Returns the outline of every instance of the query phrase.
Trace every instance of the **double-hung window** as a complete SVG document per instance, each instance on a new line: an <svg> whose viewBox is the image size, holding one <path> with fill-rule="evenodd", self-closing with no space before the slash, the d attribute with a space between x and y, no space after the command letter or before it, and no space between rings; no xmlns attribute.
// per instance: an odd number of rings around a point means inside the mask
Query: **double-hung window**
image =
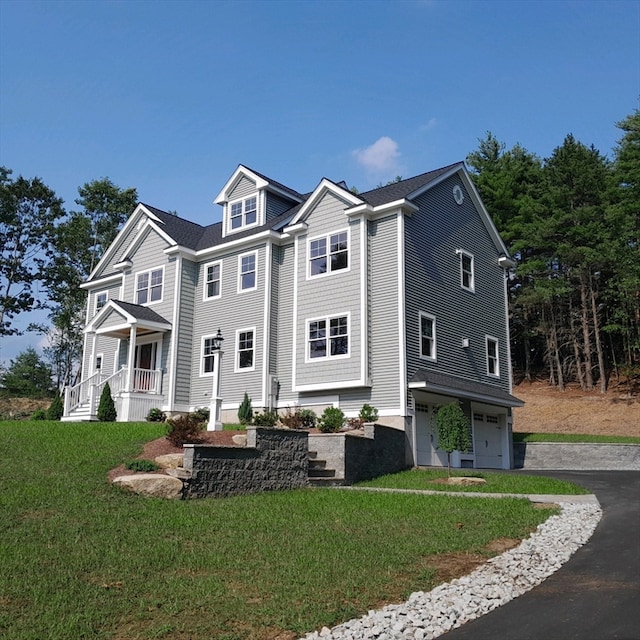
<svg viewBox="0 0 640 640"><path fill-rule="evenodd" d="M108 292L104 291L96 294L96 299L95 308L97 313L101 309L107 304L108 298Z"/></svg>
<svg viewBox="0 0 640 640"><path fill-rule="evenodd" d="M310 240L308 245L309 259L309 277L330 273L348 268L348 248L349 240L347 231L342 231L336 233Z"/></svg>
<svg viewBox="0 0 640 640"><path fill-rule="evenodd" d="M254 329L243 329L236 332L236 370L253 370L254 368L255 351L254 340Z"/></svg>
<svg viewBox="0 0 640 640"><path fill-rule="evenodd" d="M239 256L238 292L252 290L257 289L257 252L250 253Z"/></svg>
<svg viewBox="0 0 640 640"><path fill-rule="evenodd" d="M349 355L349 321L348 316L341 316L321 318L308 321L308 352L308 358L311 359L345 357Z"/></svg>
<svg viewBox="0 0 640 640"><path fill-rule="evenodd" d="M219 262L209 264L205 265L204 270L205 277L204 288L204 300L208 299L219 298L221 295L221 263Z"/></svg>
<svg viewBox="0 0 640 640"><path fill-rule="evenodd" d="M434 316L420 312L420 357L432 360L436 360L436 320Z"/></svg>
<svg viewBox="0 0 640 640"><path fill-rule="evenodd" d="M257 222L257 196L253 196L248 198L234 202L230 204L230 226L231 230L241 229L242 227L251 226Z"/></svg>
<svg viewBox="0 0 640 640"><path fill-rule="evenodd" d="M136 303L141 305L162 300L163 280L163 276L164 270L161 268L144 272L138 273L136 279Z"/></svg>
<svg viewBox="0 0 640 640"><path fill-rule="evenodd" d="M499 355L498 340L487 335L486 340L487 372L489 376L499 377Z"/></svg>
<svg viewBox="0 0 640 640"><path fill-rule="evenodd" d="M462 288L473 292L475 289L474 264L474 259L473 255L460 250L459 252L460 260L460 280Z"/></svg>
<svg viewBox="0 0 640 640"><path fill-rule="evenodd" d="M214 342L215 336L205 336L202 340L202 354L201 375L213 375L215 364L215 359L220 350L214 349Z"/></svg>

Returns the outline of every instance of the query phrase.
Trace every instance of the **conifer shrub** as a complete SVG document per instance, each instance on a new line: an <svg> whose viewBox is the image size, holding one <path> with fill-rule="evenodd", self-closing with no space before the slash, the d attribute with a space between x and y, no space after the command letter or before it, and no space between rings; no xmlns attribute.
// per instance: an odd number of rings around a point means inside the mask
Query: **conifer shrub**
<svg viewBox="0 0 640 640"><path fill-rule="evenodd" d="M108 383L106 383L102 391L100 398L97 415L100 422L114 422L117 417L117 411L111 393L110 387Z"/></svg>
<svg viewBox="0 0 640 640"><path fill-rule="evenodd" d="M62 397L59 391L57 390L52 402L46 412L46 420L55 420L59 421L62 417L64 412L64 406L63 402Z"/></svg>
<svg viewBox="0 0 640 640"><path fill-rule="evenodd" d="M149 412L146 417L146 421L151 422L166 422L166 415L161 409L157 408L152 408Z"/></svg>
<svg viewBox="0 0 640 640"><path fill-rule="evenodd" d="M320 431L326 433L332 433L340 431L344 424L346 418L344 412L340 409L336 407L326 407L318 421L317 426Z"/></svg>
<svg viewBox="0 0 640 640"><path fill-rule="evenodd" d="M359 413L359 419L364 423L374 423L378 421L379 415L377 408L373 406L368 404L364 404L361 409Z"/></svg>
<svg viewBox="0 0 640 640"><path fill-rule="evenodd" d="M253 412L251 400L248 395L246 390L244 394L243 400L238 410L238 417L240 424L244 426L248 425L252 423L253 416Z"/></svg>

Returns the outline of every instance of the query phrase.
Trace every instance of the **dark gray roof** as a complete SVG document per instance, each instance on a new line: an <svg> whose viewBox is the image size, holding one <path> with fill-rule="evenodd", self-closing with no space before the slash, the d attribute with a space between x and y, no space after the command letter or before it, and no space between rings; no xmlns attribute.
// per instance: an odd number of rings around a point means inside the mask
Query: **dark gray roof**
<svg viewBox="0 0 640 640"><path fill-rule="evenodd" d="M253 173L268 182L269 184L286 193L288 193L297 199L304 199L304 196L295 190L279 182L274 180L263 174L249 167L245 167Z"/></svg>
<svg viewBox="0 0 640 640"><path fill-rule="evenodd" d="M195 223L156 208L145 203L141 203L152 213L161 220L163 230L181 246L195 250L207 228Z"/></svg>
<svg viewBox="0 0 640 640"><path fill-rule="evenodd" d="M495 400L497 405L506 406L523 406L523 402L502 389L489 384L467 380L453 376L423 369L419 369L412 378L410 383L424 383L425 389L446 393L447 390L451 390L453 396L458 395L469 398Z"/></svg>
<svg viewBox="0 0 640 640"><path fill-rule="evenodd" d="M135 318L136 320L150 322L165 324L171 326L171 323L150 308L143 306L118 300L112 300L113 303L127 313Z"/></svg>

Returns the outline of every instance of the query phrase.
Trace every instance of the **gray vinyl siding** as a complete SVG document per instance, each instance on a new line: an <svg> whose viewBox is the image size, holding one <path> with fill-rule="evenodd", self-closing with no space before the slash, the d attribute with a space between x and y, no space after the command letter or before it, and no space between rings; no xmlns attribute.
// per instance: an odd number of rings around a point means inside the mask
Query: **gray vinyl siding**
<svg viewBox="0 0 640 640"><path fill-rule="evenodd" d="M221 379L221 394L224 404L241 402L245 389L252 399L254 407L260 406L262 395L265 283L265 243L233 252L216 259L222 262L221 285L221 297L211 300L203 300L204 267L205 263L199 264L195 293L196 302L193 323L193 336L191 350L191 386L190 405L201 406L209 403L213 384L212 376L200 376L203 336L212 336L220 328L224 337ZM236 355L236 330L254 328L254 370L234 372ZM257 251L257 286L255 290L238 293L239 256Z"/></svg>
<svg viewBox="0 0 640 640"><path fill-rule="evenodd" d="M268 221L280 215L294 206L294 203L290 200L281 197L268 191L266 194L266 214L265 221Z"/></svg>
<svg viewBox="0 0 640 640"><path fill-rule="evenodd" d="M295 269L294 254L294 244L278 247L273 256L278 255L277 275L277 289L278 301L277 324L272 324L272 344L277 350L276 368L275 372L279 381L279 388L278 403L281 408L294 404L298 398L297 394L292 391L293 336L294 278Z"/></svg>
<svg viewBox="0 0 640 640"><path fill-rule="evenodd" d="M498 264L498 252L482 221L462 183L455 176L429 190L415 201L421 210L405 221L406 262L406 319L408 380L419 367L471 380L492 384L508 390L507 334L504 293L504 273ZM436 316L437 363L419 357L419 311ZM475 292L467 291L460 286L460 259L457 248L474 255ZM487 376L485 338L487 334L499 339L500 379ZM462 205L455 204L452 194L453 185L459 183L466 197ZM470 339L470 348L462 349L462 338Z"/></svg>
<svg viewBox="0 0 640 640"><path fill-rule="evenodd" d="M191 261L183 259L182 263L181 284L181 292L178 312L179 316L177 339L175 391L174 399L177 404L190 404L190 389L192 356L194 311L198 294L197 287L198 265Z"/></svg>
<svg viewBox="0 0 640 640"><path fill-rule="evenodd" d="M238 183L228 195L229 202L234 200L251 196L256 193L256 184L251 180L245 176L243 176Z"/></svg>
<svg viewBox="0 0 640 640"><path fill-rule="evenodd" d="M113 252L112 256L108 262L106 262L94 276L94 279L99 279L100 277L114 273L113 265L119 263L129 247L138 235L138 229L136 224L122 237L118 241L117 249ZM140 218L143 220L146 218Z"/></svg>
<svg viewBox="0 0 640 640"><path fill-rule="evenodd" d="M97 286L89 292L87 301L89 312L88 316L90 321L97 314L96 309L96 300L97 294L106 292L108 298L107 302L111 300L116 300L120 299L120 294L121 290L120 281L115 284L111 284L108 286Z"/></svg>
<svg viewBox="0 0 640 640"><path fill-rule="evenodd" d="M298 238L298 263L296 267L296 276L298 284L296 330L296 385L331 383L355 380L361 378L361 314L360 275L361 261L359 253L360 245L360 220L349 223L344 213L345 203L331 194L326 194L307 218L308 232ZM349 314L349 357L305 362L307 343L307 321L316 318L341 316ZM307 280L308 240L345 229L349 229L349 269L339 271Z"/></svg>

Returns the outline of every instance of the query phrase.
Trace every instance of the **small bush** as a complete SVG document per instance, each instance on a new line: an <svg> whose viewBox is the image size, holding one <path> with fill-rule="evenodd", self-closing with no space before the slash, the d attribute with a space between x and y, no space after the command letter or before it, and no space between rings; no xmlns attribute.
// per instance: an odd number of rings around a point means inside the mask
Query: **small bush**
<svg viewBox="0 0 640 640"><path fill-rule="evenodd" d="M326 407L317 424L318 428L321 432L328 433L338 432L343 427L345 420L345 415L341 409L334 407Z"/></svg>
<svg viewBox="0 0 640 640"><path fill-rule="evenodd" d="M359 415L359 419L364 423L373 423L377 421L379 416L378 409L368 404L364 404L361 409Z"/></svg>
<svg viewBox="0 0 640 640"><path fill-rule="evenodd" d="M314 411L310 409L300 409L300 415L302 422L302 428L306 429L310 429L315 427L317 422L317 417Z"/></svg>
<svg viewBox="0 0 640 640"><path fill-rule="evenodd" d="M240 424L245 425L245 426L252 423L253 416L253 412L251 400L248 395L246 390L244 394L243 400L238 410L238 417Z"/></svg>
<svg viewBox="0 0 640 640"><path fill-rule="evenodd" d="M347 424L348 428L353 429L359 429L363 428L364 422L360 417L352 417L347 420Z"/></svg>
<svg viewBox="0 0 640 640"><path fill-rule="evenodd" d="M302 409L295 407L292 411L291 407L287 407L286 411L280 418L280 422L286 427L292 429L310 429L315 427L317 418L315 412L309 409Z"/></svg>
<svg viewBox="0 0 640 640"><path fill-rule="evenodd" d="M38 420L44 420L48 419L47 416L47 412L43 409L39 409L35 411L34 411L31 416L31 420L37 421Z"/></svg>
<svg viewBox="0 0 640 640"><path fill-rule="evenodd" d="M151 422L166 422L166 414L158 408L152 408L146 417L146 421Z"/></svg>
<svg viewBox="0 0 640 640"><path fill-rule="evenodd" d="M125 468L136 472L149 472L156 471L160 469L159 465L153 461L146 459L138 459L132 460L126 463Z"/></svg>
<svg viewBox="0 0 640 640"><path fill-rule="evenodd" d="M202 434L205 424L191 414L169 419L166 422L168 427L166 439L175 446L179 447L187 443L192 443L194 444L203 442Z"/></svg>
<svg viewBox="0 0 640 640"><path fill-rule="evenodd" d="M208 423L210 416L210 411L208 407L203 407L197 409L190 414L192 416L197 420L203 423Z"/></svg>
<svg viewBox="0 0 640 640"><path fill-rule="evenodd" d="M62 417L64 413L64 407L63 400L59 391L57 391L52 402L46 412L46 419L59 421Z"/></svg>
<svg viewBox="0 0 640 640"><path fill-rule="evenodd" d="M274 411L266 411L263 413L258 413L253 416L253 425L257 426L268 427L275 427L278 421L278 414Z"/></svg>
<svg viewBox="0 0 640 640"><path fill-rule="evenodd" d="M117 417L117 413L111 393L110 387L108 383L106 383L102 391L100 398L97 415L100 422L114 422Z"/></svg>

